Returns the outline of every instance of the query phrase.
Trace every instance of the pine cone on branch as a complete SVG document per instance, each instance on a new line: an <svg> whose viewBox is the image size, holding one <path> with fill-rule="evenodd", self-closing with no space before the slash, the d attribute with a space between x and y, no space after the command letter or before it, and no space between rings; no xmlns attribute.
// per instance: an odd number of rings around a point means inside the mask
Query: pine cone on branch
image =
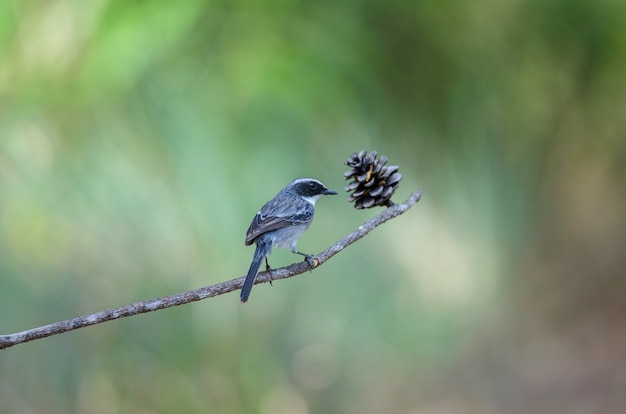
<svg viewBox="0 0 626 414"><path fill-rule="evenodd" d="M345 187L345 191L352 192L348 199L349 202L355 202L354 207L358 209L371 208L377 206L385 206L389 207L395 204L390 199L402 179L402 175L398 171L400 166L384 166L389 159L385 156L381 156L377 159L377 152L372 150L369 154L364 150L358 153L353 153L345 163L352 169L344 174L345 180L352 179L354 180Z"/></svg>

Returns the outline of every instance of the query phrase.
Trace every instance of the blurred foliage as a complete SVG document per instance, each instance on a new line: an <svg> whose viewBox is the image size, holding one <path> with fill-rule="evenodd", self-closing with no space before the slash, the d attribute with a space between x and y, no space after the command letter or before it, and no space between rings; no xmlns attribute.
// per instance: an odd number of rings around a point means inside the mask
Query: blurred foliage
<svg viewBox="0 0 626 414"><path fill-rule="evenodd" d="M390 2L204 1L8 1L0 2L0 332L8 333L140 300L219 282L245 273L253 251L242 244L249 221L260 206L295 176L314 176L338 191L343 187L344 160L355 150L376 150L400 166L405 178L394 198L397 203L413 189L424 188L424 199L405 215L386 224L311 274L254 289L249 305L240 306L236 294L106 324L14 347L0 354L0 400L6 413L235 413L475 413L622 413L625 407L626 245L626 3L610 0L444 1ZM318 252L356 227L376 211L357 211L338 197L319 201L316 221L298 245L302 251ZM292 253L277 251L270 258L274 267L293 262Z"/></svg>

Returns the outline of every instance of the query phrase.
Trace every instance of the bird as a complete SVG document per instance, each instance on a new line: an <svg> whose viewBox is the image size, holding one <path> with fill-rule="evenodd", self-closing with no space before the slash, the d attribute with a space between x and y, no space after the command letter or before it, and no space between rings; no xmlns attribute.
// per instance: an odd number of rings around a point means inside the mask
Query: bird
<svg viewBox="0 0 626 414"><path fill-rule="evenodd" d="M311 178L299 178L290 182L273 198L264 205L255 215L247 231L245 242L246 247L256 242L256 248L240 294L241 303L247 302L261 263L265 260L267 272L271 270L267 259L273 248L290 248L291 252L304 256L308 262L313 256L297 251L296 246L297 241L308 228L313 220L316 201L324 195L336 195L338 192L328 189L321 181Z"/></svg>

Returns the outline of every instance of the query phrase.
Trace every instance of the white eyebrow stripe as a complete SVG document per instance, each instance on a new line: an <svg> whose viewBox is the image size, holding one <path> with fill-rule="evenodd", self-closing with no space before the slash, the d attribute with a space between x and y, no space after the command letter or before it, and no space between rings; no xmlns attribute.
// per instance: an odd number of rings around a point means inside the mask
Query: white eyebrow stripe
<svg viewBox="0 0 626 414"><path fill-rule="evenodd" d="M300 178L293 181L292 180L292 184L301 183L301 182L310 181L316 182L320 184L323 184L318 180L310 178Z"/></svg>

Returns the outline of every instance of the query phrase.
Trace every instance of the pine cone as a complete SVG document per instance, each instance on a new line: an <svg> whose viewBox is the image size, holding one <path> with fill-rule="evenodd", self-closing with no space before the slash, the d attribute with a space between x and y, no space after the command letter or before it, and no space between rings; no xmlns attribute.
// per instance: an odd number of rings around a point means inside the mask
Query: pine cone
<svg viewBox="0 0 626 414"><path fill-rule="evenodd" d="M398 166L385 166L388 159L385 155L377 159L377 152L372 150L369 154L364 150L358 153L353 153L345 163L352 169L344 174L345 179L351 179L355 180L345 187L345 191L352 193L347 200L355 203L354 207L358 209L371 208L375 206L385 206L389 207L394 204L390 199L402 178Z"/></svg>

